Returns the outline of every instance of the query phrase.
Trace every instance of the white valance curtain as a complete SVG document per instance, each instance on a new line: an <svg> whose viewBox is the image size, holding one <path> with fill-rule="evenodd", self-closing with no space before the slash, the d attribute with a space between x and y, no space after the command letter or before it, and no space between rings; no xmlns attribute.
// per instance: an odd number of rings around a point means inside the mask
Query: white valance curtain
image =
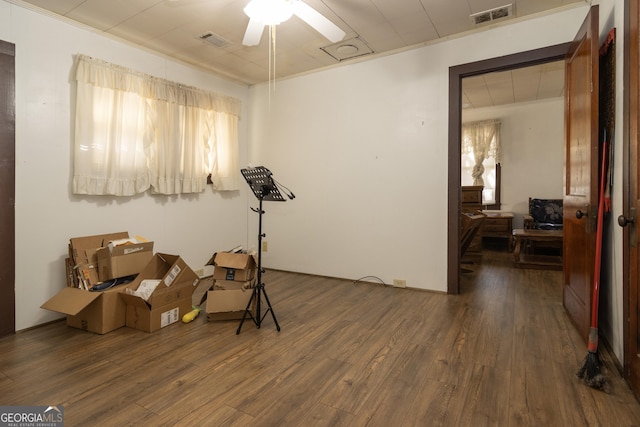
<svg viewBox="0 0 640 427"><path fill-rule="evenodd" d="M462 125L462 154L473 154L475 163L471 174L474 180L473 185L484 185L484 181L482 177L485 169L483 163L486 158L491 157L495 159L495 163L500 163L500 136L501 120L490 120L467 123Z"/></svg>
<svg viewBox="0 0 640 427"><path fill-rule="evenodd" d="M161 79L82 55L77 55L75 67L75 78L77 82L75 130L73 190L74 194L131 196L149 190L161 194L193 193L204 191L209 173L216 190L237 190L239 186L238 133L237 129L241 106L239 100Z"/></svg>

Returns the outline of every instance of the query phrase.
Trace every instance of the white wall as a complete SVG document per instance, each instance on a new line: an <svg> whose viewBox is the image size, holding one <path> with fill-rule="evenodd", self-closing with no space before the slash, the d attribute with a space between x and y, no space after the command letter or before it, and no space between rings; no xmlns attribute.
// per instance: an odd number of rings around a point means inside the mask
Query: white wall
<svg viewBox="0 0 640 427"><path fill-rule="evenodd" d="M290 202L270 206L266 216L269 249L264 261L270 267L353 279L374 274L389 284L394 278L405 279L410 287L446 292L447 243L448 75L450 66L571 41L588 11L586 6L554 15L499 28L417 49L300 77L278 81L269 101L267 85L251 87L250 161L269 167L280 180L291 187L298 197Z"/></svg>
<svg viewBox="0 0 640 427"><path fill-rule="evenodd" d="M528 197L563 199L564 165L564 98L556 98L528 103L508 105L463 111L463 122L493 119L500 119L502 123L501 130L502 183L501 198L503 210L514 212L514 228L521 228L523 223L523 215L528 213Z"/></svg>
<svg viewBox="0 0 640 427"><path fill-rule="evenodd" d="M248 88L222 79L103 36L0 0L0 39L16 44L16 310L16 330L24 329L61 316L38 307L65 285L64 261L70 237L124 231L145 236L155 242L155 251L181 255L193 269L201 267L215 251L247 243L247 193L245 189L227 194L215 194L210 188L201 194L180 197L154 196L145 194L130 198L82 197L70 193L72 147L72 92L71 77L73 54L82 53L163 78L238 98L244 103L239 131L242 163L247 159L247 122Z"/></svg>

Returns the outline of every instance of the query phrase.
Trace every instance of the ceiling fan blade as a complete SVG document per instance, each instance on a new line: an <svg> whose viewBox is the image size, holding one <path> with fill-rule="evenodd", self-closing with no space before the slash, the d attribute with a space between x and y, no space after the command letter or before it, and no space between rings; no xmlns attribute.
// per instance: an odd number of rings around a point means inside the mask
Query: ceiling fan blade
<svg viewBox="0 0 640 427"><path fill-rule="evenodd" d="M332 42L334 43L341 40L345 37L346 33L324 16L308 5L301 0L293 1L293 10L294 14L304 21Z"/></svg>
<svg viewBox="0 0 640 427"><path fill-rule="evenodd" d="M245 33L242 44L246 46L251 46L258 45L260 42L264 28L264 24L259 21L254 19L250 19L250 20Z"/></svg>

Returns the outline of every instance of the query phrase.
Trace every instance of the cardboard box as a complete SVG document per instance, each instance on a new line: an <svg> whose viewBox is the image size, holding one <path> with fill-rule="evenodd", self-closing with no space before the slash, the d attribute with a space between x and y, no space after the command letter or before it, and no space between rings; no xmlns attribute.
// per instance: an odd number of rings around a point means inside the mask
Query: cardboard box
<svg viewBox="0 0 640 427"><path fill-rule="evenodd" d="M237 289L233 290L214 290L207 293L206 307L205 309L208 321L231 320L240 320L243 316L253 292L253 290L246 290ZM255 298L252 302L251 309L252 314L255 315L255 307L256 303Z"/></svg>
<svg viewBox="0 0 640 427"><path fill-rule="evenodd" d="M206 299L208 291L213 289L214 284L214 280L212 276L200 278L199 284L194 291L192 298L192 306L197 307L201 306Z"/></svg>
<svg viewBox="0 0 640 427"><path fill-rule="evenodd" d="M74 270L71 258L68 256L65 260L66 283L68 287L74 287L75 285L75 281L74 276L75 278Z"/></svg>
<svg viewBox="0 0 640 427"><path fill-rule="evenodd" d="M113 233L71 238L69 245L69 257L71 260L70 264L74 273L72 276L72 286L80 288L87 289L101 281L98 274L98 267L97 250L107 245L109 241L121 239L129 237L128 232Z"/></svg>
<svg viewBox="0 0 640 427"><path fill-rule="evenodd" d="M140 273L142 269L146 266L153 256L153 242L138 243L115 246L113 248L107 247L103 247L97 250L98 277L100 281L106 281L115 278L119 278L129 276Z"/></svg>
<svg viewBox="0 0 640 427"><path fill-rule="evenodd" d="M215 255L214 262L214 271L213 275L214 279L219 280L239 281L244 282L252 280L255 274L257 265L255 258L251 255L247 254L220 252Z"/></svg>
<svg viewBox="0 0 640 427"><path fill-rule="evenodd" d="M219 280L214 280L213 287L216 290L247 290L252 288L254 283L253 281L249 281L243 282L239 281Z"/></svg>
<svg viewBox="0 0 640 427"><path fill-rule="evenodd" d="M150 333L177 322L187 313L192 310L191 298L184 298L159 307L149 307L144 300L138 298L126 306L126 326ZM123 294L121 296L131 296Z"/></svg>
<svg viewBox="0 0 640 427"><path fill-rule="evenodd" d="M70 238L70 256L75 264L93 263L97 263L96 253L98 249L107 245L109 241L129 238L128 232L119 232L115 233L105 234L90 236Z"/></svg>
<svg viewBox="0 0 640 427"><path fill-rule="evenodd" d="M125 289L127 285L119 285L104 291L92 292L87 289L102 281L99 277L98 270L98 251L111 241L129 238L127 231L107 234L70 238L69 243L69 257L65 259L65 266L67 287L41 305L41 308L61 313L67 315L67 322L69 326L95 333L104 334L126 325L126 304L119 296L120 291ZM139 270L130 274L136 274Z"/></svg>
<svg viewBox="0 0 640 427"><path fill-rule="evenodd" d="M126 325L130 327L148 332L153 332L175 322L192 309L192 295L199 281L198 275L178 256L160 253L156 253L145 267L126 288L136 291L144 280L160 280L160 283L146 301L141 297L127 293L126 289L120 296L127 306L126 311Z"/></svg>
<svg viewBox="0 0 640 427"><path fill-rule="evenodd" d="M105 334L125 325L126 306L119 296L119 292L123 290L127 285L120 285L101 292L93 292L72 287L67 287L43 304L41 308L61 313L67 315L67 325L72 327L99 334Z"/></svg>

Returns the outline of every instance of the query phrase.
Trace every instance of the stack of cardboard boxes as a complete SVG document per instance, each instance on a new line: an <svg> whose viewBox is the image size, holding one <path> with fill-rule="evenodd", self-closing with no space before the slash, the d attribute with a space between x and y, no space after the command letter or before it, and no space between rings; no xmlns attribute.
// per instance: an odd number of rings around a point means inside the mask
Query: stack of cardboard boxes
<svg viewBox="0 0 640 427"><path fill-rule="evenodd" d="M256 278L257 264L254 256L249 254L221 252L216 254L213 259L214 267L212 281L212 290L207 291L206 306L207 317L208 321L242 319L252 293ZM255 311L255 297L251 309Z"/></svg>
<svg viewBox="0 0 640 427"><path fill-rule="evenodd" d="M68 248L70 256L65 260L67 269L67 285L73 287L87 290L99 283L113 279L137 274L153 256L153 243L140 238L130 238L128 232L114 233L90 236L71 238Z"/></svg>
<svg viewBox="0 0 640 427"><path fill-rule="evenodd" d="M254 255L235 252L221 252L214 255L208 264L214 264L207 278L199 277L179 256L162 253L153 254L153 243L140 238L132 239L126 231L85 237L71 238L69 245L69 257L65 260L67 269L67 286L40 307L67 315L67 325L103 335L125 325L146 332L153 332L177 322L195 306L199 306L206 302L207 319L211 321L242 319L254 289L257 272L257 263ZM250 310L255 315L255 298Z"/></svg>
<svg viewBox="0 0 640 427"><path fill-rule="evenodd" d="M158 253L153 256L153 242L132 241L126 232L71 238L67 262L67 286L40 307L67 315L67 322L69 326L100 334L104 334L126 325L147 332L152 332L175 322L191 309L193 291L198 283L198 277L179 256ZM144 279L155 279L162 282L146 301L128 293L133 293ZM96 292L96 285L106 285L112 286ZM121 280L134 278L133 281Z"/></svg>

